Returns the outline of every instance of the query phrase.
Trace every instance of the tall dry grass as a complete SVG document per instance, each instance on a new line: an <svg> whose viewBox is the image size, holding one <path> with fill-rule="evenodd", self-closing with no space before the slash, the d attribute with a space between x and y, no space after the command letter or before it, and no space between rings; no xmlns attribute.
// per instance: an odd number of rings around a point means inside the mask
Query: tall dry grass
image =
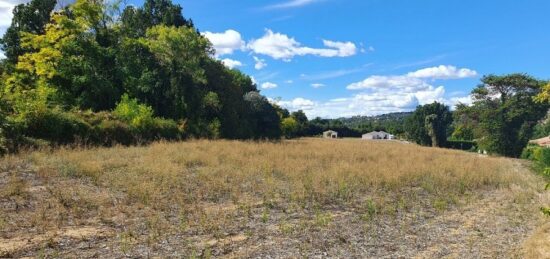
<svg viewBox="0 0 550 259"><path fill-rule="evenodd" d="M122 254L137 255L136 247L146 245L152 249L170 237L186 237L184 250L193 255L201 245L205 247L204 238L221 238L229 233L243 233L249 237L259 224L276 226L283 235L309 232L313 229L327 227L339 211L352 211L359 221L369 222L379 215L394 215L398 213L415 213L419 208L434 211L441 211L475 198L486 191L513 186L517 188L533 184L533 176L526 170L518 170L519 163L509 159L486 157L460 151L429 148L395 142L384 142L353 140L300 139L280 142L249 142L218 140L214 141L202 140L174 143L159 142L146 146L38 151L4 158L1 163L0 187L5 187L0 194L0 234L8 238L31 233L43 233L69 226L110 226L117 230L115 246ZM292 219L299 219L299 224L288 224Z"/></svg>
<svg viewBox="0 0 550 259"><path fill-rule="evenodd" d="M473 154L458 151L428 148L394 142L373 142L369 141L304 139L279 143L263 142L216 141L201 140L178 143L157 143L144 147L122 147L81 150L64 149L48 154L39 152L31 154L32 161L42 170L52 170L64 176L89 179L95 184L126 192L131 198L144 204L163 208L167 208L179 203L211 202L216 203L249 201L336 204L361 200L370 195L380 196L405 194L411 191L423 192L439 197L462 195L481 188L492 188L505 187L512 183L521 183L523 178L516 170L516 165L508 159L483 157Z"/></svg>

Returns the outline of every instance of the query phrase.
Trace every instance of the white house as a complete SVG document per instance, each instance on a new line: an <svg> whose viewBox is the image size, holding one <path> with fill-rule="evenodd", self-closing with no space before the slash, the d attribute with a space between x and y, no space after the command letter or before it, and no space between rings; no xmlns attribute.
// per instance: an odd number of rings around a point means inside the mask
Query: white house
<svg viewBox="0 0 550 259"><path fill-rule="evenodd" d="M328 131L323 132L323 138L330 138L334 139L338 138L338 134L337 132L332 130L328 130Z"/></svg>
<svg viewBox="0 0 550 259"><path fill-rule="evenodd" d="M371 140L390 140L395 139L395 136L386 132L382 131L374 131L362 135L362 139Z"/></svg>

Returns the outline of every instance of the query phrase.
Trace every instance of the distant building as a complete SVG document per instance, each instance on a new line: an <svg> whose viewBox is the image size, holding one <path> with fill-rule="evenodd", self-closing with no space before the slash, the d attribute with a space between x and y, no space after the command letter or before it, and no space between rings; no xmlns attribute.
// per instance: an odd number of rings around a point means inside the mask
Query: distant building
<svg viewBox="0 0 550 259"><path fill-rule="evenodd" d="M334 139L338 138L338 134L337 132L332 130L328 130L328 131L323 132L323 138L329 138Z"/></svg>
<svg viewBox="0 0 550 259"><path fill-rule="evenodd" d="M550 147L550 137L545 137L543 138L532 140L529 141L530 144L535 144L544 147Z"/></svg>
<svg viewBox="0 0 550 259"><path fill-rule="evenodd" d="M395 136L386 132L382 131L374 131L362 135L362 139L371 140L390 140L395 139Z"/></svg>

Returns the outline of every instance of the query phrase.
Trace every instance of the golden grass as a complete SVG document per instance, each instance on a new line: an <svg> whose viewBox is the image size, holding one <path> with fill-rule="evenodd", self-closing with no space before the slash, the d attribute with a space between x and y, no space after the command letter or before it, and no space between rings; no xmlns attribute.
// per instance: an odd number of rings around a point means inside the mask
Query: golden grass
<svg viewBox="0 0 550 259"><path fill-rule="evenodd" d="M487 157L459 151L421 147L404 143L348 140L300 139L280 142L251 142L216 140L199 140L174 143L158 142L148 146L80 149L61 149L47 152L39 151L4 158L0 165L7 172L21 171L21 165L35 175L34 183L22 176L11 176L0 198L32 197L19 202L23 206L32 207L32 213L0 217L0 233L9 237L18 230L46 231L72 225L112 225L125 230L117 235L119 249L125 253L142 242L154 247L163 236L178 233L194 236L208 235L218 239L229 233L241 233L248 221L274 223L282 234L329 226L334 217L325 211L330 208L352 208L359 212L358 219L368 222L381 213L390 215L399 211L410 211L417 207L426 207L442 212L488 190L533 185L532 176L519 169L519 162L510 159ZM288 215L308 211L310 220L296 226L288 224L285 218L271 211L282 211Z"/></svg>
<svg viewBox="0 0 550 259"><path fill-rule="evenodd" d="M143 204L162 208L180 203L207 202L217 203L230 201L235 202L253 200L260 201L335 204L363 199L366 194L385 193L401 193L413 188L419 188L431 194L442 196L458 195L481 188L505 187L512 183L521 183L523 178L514 170L516 166L509 160L498 158L490 158L457 151L419 147L415 145L349 140L332 141L328 140L306 139L279 143L262 142L214 141L203 140L179 143L156 143L146 147L121 147L106 149L73 150L69 149L56 151L52 154L34 153L30 156L40 170L52 170L64 176L88 179L96 184L122 191Z"/></svg>

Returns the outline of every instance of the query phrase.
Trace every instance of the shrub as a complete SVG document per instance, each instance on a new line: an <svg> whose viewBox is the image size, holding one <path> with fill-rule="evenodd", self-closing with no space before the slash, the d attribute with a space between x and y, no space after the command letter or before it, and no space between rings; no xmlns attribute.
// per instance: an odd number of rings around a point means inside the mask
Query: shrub
<svg viewBox="0 0 550 259"><path fill-rule="evenodd" d="M529 145L522 151L521 158L530 160L534 161L535 170L542 172L547 168L550 167L550 148L543 147L536 145Z"/></svg>
<svg viewBox="0 0 550 259"><path fill-rule="evenodd" d="M465 150L472 150L477 149L477 143L473 141L463 140L447 140L447 142L445 146L448 148L454 149Z"/></svg>
<svg viewBox="0 0 550 259"><path fill-rule="evenodd" d="M136 130L135 134L145 141L163 139L170 140L179 139L181 135L178 125L174 120L159 118L153 118L151 123L146 124L142 124L141 127L134 129Z"/></svg>
<svg viewBox="0 0 550 259"><path fill-rule="evenodd" d="M94 127L94 140L96 144L111 146L117 144L128 145L135 144L136 140L128 124L117 120L107 119L102 121Z"/></svg>
<svg viewBox="0 0 550 259"><path fill-rule="evenodd" d="M90 136L91 130L91 126L77 115L62 111L58 109L46 109L42 110L38 110L28 113L23 116L21 121L23 134L27 137L42 139L50 141L59 144L64 144L73 143L79 140L85 140Z"/></svg>
<svg viewBox="0 0 550 259"><path fill-rule="evenodd" d="M535 149L533 153L533 156L534 160L542 166L546 167L550 167L550 148L538 147L540 148Z"/></svg>
<svg viewBox="0 0 550 259"><path fill-rule="evenodd" d="M534 153L536 149L540 149L542 147L535 145L528 145L528 146L524 148L520 157L523 159L534 160Z"/></svg>
<svg viewBox="0 0 550 259"><path fill-rule="evenodd" d="M181 136L178 124L172 120L155 117L154 116L152 107L140 103L135 99L131 99L126 93L122 98L113 112L115 117L129 124L131 130L134 136L141 141L148 141L162 139L169 139L167 140L177 139Z"/></svg>
<svg viewBox="0 0 550 259"><path fill-rule="evenodd" d="M139 103L137 99L131 99L127 94L123 94L121 101L117 105L113 113L115 116L128 123L133 127L138 129L141 128L146 128L154 123L153 118L153 111L152 107Z"/></svg>

